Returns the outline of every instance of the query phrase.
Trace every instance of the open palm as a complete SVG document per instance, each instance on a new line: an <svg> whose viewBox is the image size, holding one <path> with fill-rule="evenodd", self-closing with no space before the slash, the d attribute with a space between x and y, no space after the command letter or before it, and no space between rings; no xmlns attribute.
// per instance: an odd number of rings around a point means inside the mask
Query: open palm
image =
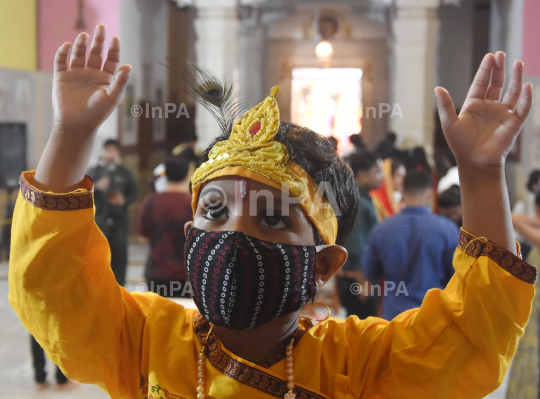
<svg viewBox="0 0 540 399"><path fill-rule="evenodd" d="M118 69L120 49L120 41L116 36L112 39L105 63L103 63L103 54L105 35L105 25L97 25L88 59L86 62L86 48L88 40L88 35L82 32L74 42L70 64L68 68L67 58L71 45L66 43L60 47L56 53L53 92L54 121L57 124L71 128L75 131L93 131L108 117L117 105L131 69L130 65L125 65Z"/></svg>
<svg viewBox="0 0 540 399"><path fill-rule="evenodd" d="M516 61L513 66L511 82L504 98L500 101L505 78L505 55L502 51L494 54L488 54L484 57L459 115L457 115L450 94L444 89L440 87L435 88L440 118L446 139L459 164L463 166L491 168L503 166L507 155L520 131L532 105L532 89L530 83L522 85L523 65L521 61Z"/></svg>

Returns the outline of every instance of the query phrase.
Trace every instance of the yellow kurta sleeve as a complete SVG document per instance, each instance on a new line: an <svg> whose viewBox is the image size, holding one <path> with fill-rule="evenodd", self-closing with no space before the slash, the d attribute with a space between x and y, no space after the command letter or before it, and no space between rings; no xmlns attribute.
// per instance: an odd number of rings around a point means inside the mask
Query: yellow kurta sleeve
<svg viewBox="0 0 540 399"><path fill-rule="evenodd" d="M501 384L528 321L535 292L536 269L493 242L477 239L462 229L460 236L460 242L454 258L455 275L444 290L435 289L428 291L420 308L405 312L390 322L373 323L371 327L370 357L363 367L351 368L351 385L361 398L390 398L413 399L424 398L451 399L482 398ZM351 341L363 343L363 347L353 348L357 352L366 351L366 341L351 336ZM363 372L355 375L355 369Z"/></svg>
<svg viewBox="0 0 540 399"><path fill-rule="evenodd" d="M21 191L18 198L13 218L11 255L9 273L9 301L24 325L45 350L47 354L65 373L68 377L81 382L97 384L113 398L136 398L139 385L143 329L145 324L146 310L150 308L154 295L131 294L117 284L110 266L110 253L107 241L94 222L93 195L92 181L88 178L83 182L84 188L68 194L44 193L32 187L33 172L24 172L21 178Z"/></svg>

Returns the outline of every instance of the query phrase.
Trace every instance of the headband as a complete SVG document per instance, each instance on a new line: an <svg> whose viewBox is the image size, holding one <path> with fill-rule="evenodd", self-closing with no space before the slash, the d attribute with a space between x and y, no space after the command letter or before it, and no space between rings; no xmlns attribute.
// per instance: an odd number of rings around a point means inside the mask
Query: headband
<svg viewBox="0 0 540 399"><path fill-rule="evenodd" d="M209 153L209 159L200 166L191 177L193 194L192 201L192 208L195 215L201 190L206 182L225 176L238 176L254 180L286 192L296 198L318 231L324 244L335 244L337 233L337 219L334 211L315 182L311 178L300 166L290 160L287 147L274 139L279 130L280 118L279 109L275 98L279 92L279 86L274 86L266 99L247 112L234 124L228 140L221 141L215 144Z"/></svg>

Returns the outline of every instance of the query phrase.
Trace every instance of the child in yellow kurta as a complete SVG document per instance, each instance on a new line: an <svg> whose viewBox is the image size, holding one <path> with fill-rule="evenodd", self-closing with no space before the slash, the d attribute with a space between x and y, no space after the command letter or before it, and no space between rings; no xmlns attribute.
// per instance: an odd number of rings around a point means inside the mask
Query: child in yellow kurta
<svg viewBox="0 0 540 399"><path fill-rule="evenodd" d="M531 86L521 84L522 63L515 62L509 93L499 102L504 74L504 53L486 55L460 114L456 116L449 94L438 87L436 94L445 134L460 166L465 224L454 259L456 273L445 290L429 290L420 308L408 311L389 321L376 318L339 320L329 319L314 326L294 311L251 329L230 329L209 315L206 305L200 311L190 310L154 294L130 293L117 285L109 265L111 256L106 240L94 223L93 182L83 176L98 126L115 108L131 68L125 65L118 70L119 40L114 38L102 68L104 27L99 25L86 64L85 53L88 36L82 33L75 41L70 66L66 63L70 45L66 42L56 54L54 90L55 126L36 172L23 172L13 223L9 300L26 327L69 378L98 385L113 398L267 398L272 397L372 399L377 398L482 398L501 383L529 318L537 269L520 260L514 240L504 176L504 159L532 105ZM263 104L274 104L272 110L256 117L263 122L253 129L253 113L234 127L249 129L244 150L210 151L207 165L194 175L194 223L186 231L201 238L229 232L248 241L265 240L264 246L297 245L315 256L313 281L323 285L343 264L347 255L341 246L348 212L324 211L308 212L309 194L287 217L266 213L265 200L255 216L237 211L249 203L233 196L238 185L257 191L267 190L279 199L285 193L276 182L276 176L288 176L295 188L315 189L321 180L305 171L310 164L279 144L272 128L289 129L276 123L275 91ZM210 208L201 203L210 182L231 197L226 210ZM241 154L262 160L264 168L226 164L212 171L208 165ZM337 173L331 187L344 192L343 184L351 182L344 166L337 159L322 167ZM288 144L309 137L321 151L331 148L306 129L297 128L289 132ZM259 138L259 129L269 141L255 147L248 143ZM265 164L268 152L261 153L263 147L273 151L273 161ZM281 161L288 162L281 168L273 169ZM237 145L225 139L224 146ZM266 172L269 164L275 173Z"/></svg>

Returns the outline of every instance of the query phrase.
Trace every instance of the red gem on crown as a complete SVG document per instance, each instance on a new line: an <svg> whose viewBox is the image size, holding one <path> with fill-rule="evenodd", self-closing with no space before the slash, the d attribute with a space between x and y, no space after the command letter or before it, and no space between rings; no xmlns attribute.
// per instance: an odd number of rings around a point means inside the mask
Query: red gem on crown
<svg viewBox="0 0 540 399"><path fill-rule="evenodd" d="M252 126L249 131L249 133L252 137L254 136L260 131L261 127L261 122L259 121L252 125Z"/></svg>

